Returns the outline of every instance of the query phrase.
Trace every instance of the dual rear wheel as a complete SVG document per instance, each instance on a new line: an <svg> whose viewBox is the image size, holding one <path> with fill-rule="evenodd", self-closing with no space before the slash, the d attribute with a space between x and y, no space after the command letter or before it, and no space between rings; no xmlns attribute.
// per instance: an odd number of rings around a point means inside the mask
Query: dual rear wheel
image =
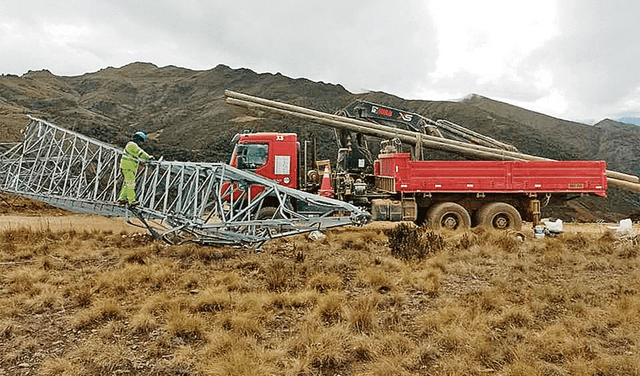
<svg viewBox="0 0 640 376"><path fill-rule="evenodd" d="M484 205L477 211L475 216L476 222L479 226L486 226L502 230L520 230L522 226L522 221L520 213L510 204L499 202L493 202ZM435 204L427 211L425 219L436 229L446 229L453 230L471 228L471 217L467 210L462 206L453 202L443 202Z"/></svg>
<svg viewBox="0 0 640 376"><path fill-rule="evenodd" d="M480 208L476 213L476 221L478 225L490 227L501 230L520 230L522 226L522 219L520 213L510 204L499 202L492 202L494 203L489 203Z"/></svg>
<svg viewBox="0 0 640 376"><path fill-rule="evenodd" d="M459 204L452 202L443 202L435 204L428 210L426 219L431 226L436 229L444 229L453 230L471 228L471 218L467 210Z"/></svg>

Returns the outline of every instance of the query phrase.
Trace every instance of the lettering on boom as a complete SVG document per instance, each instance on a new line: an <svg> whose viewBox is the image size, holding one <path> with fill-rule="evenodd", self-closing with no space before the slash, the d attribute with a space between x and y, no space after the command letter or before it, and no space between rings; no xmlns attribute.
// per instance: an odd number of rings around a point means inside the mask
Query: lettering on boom
<svg viewBox="0 0 640 376"><path fill-rule="evenodd" d="M393 113L391 110L383 108L381 108L377 106L372 106L372 112L382 116L392 117Z"/></svg>

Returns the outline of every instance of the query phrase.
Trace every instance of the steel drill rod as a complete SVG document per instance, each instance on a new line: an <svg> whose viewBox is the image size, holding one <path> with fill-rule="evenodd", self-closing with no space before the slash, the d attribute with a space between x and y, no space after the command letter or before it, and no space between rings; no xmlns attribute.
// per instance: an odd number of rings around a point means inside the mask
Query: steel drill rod
<svg viewBox="0 0 640 376"><path fill-rule="evenodd" d="M283 115L295 116L302 119L336 128L346 129L368 135L385 138L397 138L406 143L414 145L418 142L415 137L405 135L386 130L378 130L325 118L310 115L302 113L298 113L278 108L270 107L257 103L240 100L233 98L227 98L225 103L256 111L260 111L276 113ZM492 159L496 159L497 154L480 151L469 150L455 145L443 144L427 139L422 139L422 146L433 149L439 149L462 154L471 155L481 158ZM502 159L507 160L523 160L505 155Z"/></svg>
<svg viewBox="0 0 640 376"><path fill-rule="evenodd" d="M260 104L260 108L252 107L267 112L278 112L282 114L294 116L313 122L320 123L334 127L347 129L346 123L369 129L373 131L353 130L362 133L379 137L390 138L396 137L409 144L416 145L417 141L417 135L421 134L422 145L427 148L450 151L476 157L491 159L506 160L553 161L552 159L503 150L452 140L441 138L406 130L393 128L369 122L331 114L270 100L226 90L227 103L242 107L250 108L248 104ZM614 179L636 183L640 182L640 177L610 170L606 170L607 176ZM321 122L320 119L330 119L332 123ZM240 102L234 103L228 99L236 99ZM401 137L401 135L409 137Z"/></svg>
<svg viewBox="0 0 640 376"><path fill-rule="evenodd" d="M249 104L258 104L263 106L255 109L266 112L277 112L281 114L293 116L313 122L332 126L332 127L348 129L348 124L359 126L354 131L382 138L398 138L407 144L417 145L417 134L421 137L423 146L431 149L444 150L487 159L510 160L527 160L522 154L447 139L381 125L374 123L321 112L279 102L264 99L226 90L227 103L242 107L249 108ZM332 121L331 123L323 122L319 119L326 119ZM550 160L544 158L532 157L538 160ZM228 99L235 99L240 101L234 103Z"/></svg>
<svg viewBox="0 0 640 376"><path fill-rule="evenodd" d="M626 180L622 180L610 177L607 177L608 184L612 186L616 186L616 187L625 189L630 191L639 192L640 192L640 184L634 183Z"/></svg>
<svg viewBox="0 0 640 376"><path fill-rule="evenodd" d="M256 111L260 111L277 113L283 115L295 116L301 119L337 128L347 129L352 131L383 138L397 138L406 143L416 145L417 139L410 136L402 135L389 131L374 130L369 128L343 122L335 121L327 118L317 117L302 113L297 113L279 108L269 107L258 103L248 102L232 98L227 98L225 103ZM526 161L526 159L513 157L509 155L503 154L498 150L494 153L475 150L453 145L445 144L423 139L421 144L427 148L443 150L469 156L487 159L509 160L516 161ZM635 183L627 180L623 180L607 176L608 184L632 191L640 191L640 184ZM553 161L549 159L539 158L535 160L540 160Z"/></svg>
<svg viewBox="0 0 640 376"><path fill-rule="evenodd" d="M459 134L464 137L471 139L480 144L491 147L494 145L501 149L504 149L509 151L518 152L517 148L511 145L507 144L466 128L450 121L441 119L435 122L436 126L442 127L450 132Z"/></svg>
<svg viewBox="0 0 640 376"><path fill-rule="evenodd" d="M293 116L298 116L298 114L303 114L312 116L311 121L318 121L314 118L324 118L333 120L339 122L352 124L376 130L382 132L391 132L395 135L404 135L415 139L419 133L422 137L423 143L428 140L432 141L439 145L440 144L454 145L458 147L496 154L498 154L494 159L527 160L526 155L519 153L452 140L397 128L390 127L370 122L322 112L280 102L274 101L226 90L225 95L232 98L239 99L246 102L257 103L266 107L262 111L274 111L271 109L280 109L290 111ZM550 159L532 156L528 156L534 160L550 160ZM425 147L436 149L440 149L440 147L427 146L425 143ZM368 133L374 136L378 133ZM411 143L415 145L417 141L412 141Z"/></svg>

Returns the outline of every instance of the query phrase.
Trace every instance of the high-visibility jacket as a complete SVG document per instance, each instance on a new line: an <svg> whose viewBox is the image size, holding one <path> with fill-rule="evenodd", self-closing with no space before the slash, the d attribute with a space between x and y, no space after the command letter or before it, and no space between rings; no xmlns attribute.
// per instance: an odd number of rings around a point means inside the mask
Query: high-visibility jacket
<svg viewBox="0 0 640 376"><path fill-rule="evenodd" d="M123 153L120 163L120 168L124 170L131 170L136 171L138 167L138 159L150 159L150 155L148 154L134 142L130 140L125 147Z"/></svg>

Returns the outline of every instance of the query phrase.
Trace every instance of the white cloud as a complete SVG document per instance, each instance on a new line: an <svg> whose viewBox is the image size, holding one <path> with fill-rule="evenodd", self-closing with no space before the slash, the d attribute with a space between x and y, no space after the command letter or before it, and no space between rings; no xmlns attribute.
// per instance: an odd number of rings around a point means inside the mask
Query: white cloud
<svg viewBox="0 0 640 376"><path fill-rule="evenodd" d="M552 1L523 2L505 1L481 1L471 2L465 1L446 0L431 2L431 13L437 30L438 40L438 53L437 68L430 76L435 80L445 77L450 77L463 70L475 76L480 84L506 76L517 77L519 65L532 51L542 46L557 34L554 5Z"/></svg>
<svg viewBox="0 0 640 376"><path fill-rule="evenodd" d="M559 90L551 88L547 95L532 102L527 102L521 103L517 101L513 102L512 104L532 109L538 112L550 115L557 114L563 114L568 109L569 104L564 95Z"/></svg>
<svg viewBox="0 0 640 376"><path fill-rule="evenodd" d="M625 0L615 0L604 2L592 0L558 2L559 16L562 20L561 27L561 35L546 44L537 56L538 62L552 71L554 75L553 86L563 92L569 104L564 115L573 118L586 118L601 119L605 117L616 117L616 113L623 111L623 102L639 103L638 88L640 84L640 38L637 27L640 16L640 2Z"/></svg>
<svg viewBox="0 0 640 376"><path fill-rule="evenodd" d="M448 1L430 1L430 14L434 21L438 42L436 68L429 74L423 90L417 92L417 96L428 95L435 99L460 98L470 93L475 93L498 100L560 117L568 107L562 90L554 89L554 72L536 59L539 50L560 35L561 31L556 2L551 0L534 2L505 1Z"/></svg>
<svg viewBox="0 0 640 376"><path fill-rule="evenodd" d="M42 26L42 30L44 33L43 38L48 41L51 41L59 45L71 45L75 44L79 41L85 39L92 34L88 25L79 25L59 23L46 23Z"/></svg>
<svg viewBox="0 0 640 376"><path fill-rule="evenodd" d="M0 1L0 73L22 74L29 70L48 69L59 75L77 75L111 66L121 66L136 61L148 61L160 66L171 65L202 70L225 64L235 68L245 67L258 72L279 72L288 76L341 84L351 91L379 90L410 99L442 100L459 98L474 93L556 116L572 119L600 118L632 113L640 106L640 36L636 29L640 19L640 3L633 0L539 0L535 2L504 0L409 0L393 3L382 0L275 0L259 2L248 0L182 0L95 1L85 0L22 0L19 6Z"/></svg>

